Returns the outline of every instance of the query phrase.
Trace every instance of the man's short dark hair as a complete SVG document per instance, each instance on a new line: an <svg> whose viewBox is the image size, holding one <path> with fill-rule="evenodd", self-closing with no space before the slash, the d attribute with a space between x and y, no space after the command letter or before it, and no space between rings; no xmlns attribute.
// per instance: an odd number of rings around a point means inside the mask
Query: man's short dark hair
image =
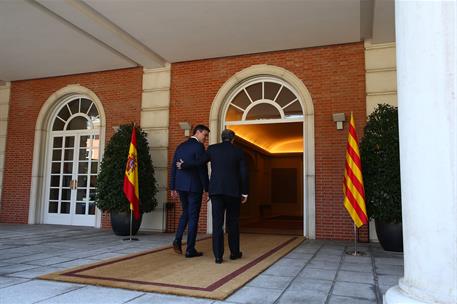
<svg viewBox="0 0 457 304"><path fill-rule="evenodd" d="M224 141L231 141L233 140L235 136L235 132L229 129L224 129L222 132L221 136L222 140L222 141L226 142Z"/></svg>
<svg viewBox="0 0 457 304"><path fill-rule="evenodd" d="M195 135L197 131L201 131L199 132L205 131L210 132L210 129L206 126L202 124L198 124L198 125L194 127L193 131L193 135Z"/></svg>

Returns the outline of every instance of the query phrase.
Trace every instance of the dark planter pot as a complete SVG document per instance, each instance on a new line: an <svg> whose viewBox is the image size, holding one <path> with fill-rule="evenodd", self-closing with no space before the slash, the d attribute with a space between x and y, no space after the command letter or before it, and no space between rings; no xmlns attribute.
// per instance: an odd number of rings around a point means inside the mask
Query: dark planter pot
<svg viewBox="0 0 457 304"><path fill-rule="evenodd" d="M376 231L378 239L383 249L387 251L403 252L403 244L402 227L401 223L394 224L396 223L386 223L375 220Z"/></svg>
<svg viewBox="0 0 457 304"><path fill-rule="evenodd" d="M130 212L119 212L111 211L110 213L111 223L112 229L115 234L119 236L126 236L130 235L130 219L131 217ZM133 217L132 228L132 235L136 235L141 225L142 217L142 213L140 217L137 221Z"/></svg>

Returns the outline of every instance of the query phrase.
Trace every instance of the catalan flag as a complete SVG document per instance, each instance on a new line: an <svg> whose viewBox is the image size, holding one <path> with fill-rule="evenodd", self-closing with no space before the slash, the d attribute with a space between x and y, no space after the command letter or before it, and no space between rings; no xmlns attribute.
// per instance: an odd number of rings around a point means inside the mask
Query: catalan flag
<svg viewBox="0 0 457 304"><path fill-rule="evenodd" d="M363 182L361 162L357 136L355 126L353 115L351 114L346 153L346 161L345 165L343 189L344 197L344 205L355 224L358 228L368 223L365 201L364 187Z"/></svg>
<svg viewBox="0 0 457 304"><path fill-rule="evenodd" d="M133 213L136 220L140 218L139 201L138 171L138 160L136 136L136 131L135 126L132 130L131 140L127 162L125 172L123 190L126 197L130 203L130 209Z"/></svg>

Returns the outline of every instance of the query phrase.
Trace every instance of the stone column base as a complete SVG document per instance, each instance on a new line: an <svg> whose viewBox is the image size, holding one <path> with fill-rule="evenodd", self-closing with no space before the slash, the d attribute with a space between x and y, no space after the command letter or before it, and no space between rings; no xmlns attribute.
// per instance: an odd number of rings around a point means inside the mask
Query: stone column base
<svg viewBox="0 0 457 304"><path fill-rule="evenodd" d="M433 302L427 303L429 302L423 302L410 297L407 293L406 293L397 285L395 286L390 288L386 293L383 298L383 303L386 304L430 304Z"/></svg>

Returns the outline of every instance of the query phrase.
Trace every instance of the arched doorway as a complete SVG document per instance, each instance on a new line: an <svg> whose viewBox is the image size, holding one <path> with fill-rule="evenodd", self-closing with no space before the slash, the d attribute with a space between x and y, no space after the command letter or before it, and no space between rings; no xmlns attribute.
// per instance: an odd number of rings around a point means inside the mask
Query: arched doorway
<svg viewBox="0 0 457 304"><path fill-rule="evenodd" d="M268 65L256 65L245 69L237 73L222 86L215 98L210 112L210 126L211 130L210 145L219 141L220 132L225 128L233 129L239 135L238 143L245 148L254 148L249 151L250 167L258 171L255 176L257 180L263 176L267 176L258 188L263 189L250 194L249 203L252 199L261 203L254 205L255 210L251 210L258 217L270 216L275 217L280 209L285 210L295 204L294 214L286 217L300 218L301 234L311 238L315 238L314 156L314 116L312 98L302 81L292 73L282 68ZM271 158L284 158L279 161L269 161L275 165L259 167L258 163L260 159L253 150L259 151ZM211 214L209 209L208 218L208 232L211 232ZM283 184L278 187L273 187L279 182ZM278 140L285 137L289 138L286 140ZM284 162L286 157L291 158ZM256 182L251 179L251 184Z"/></svg>
<svg viewBox="0 0 457 304"><path fill-rule="evenodd" d="M250 190L249 203L245 205L241 209L240 221L241 231L259 233L277 233L302 235L303 231L303 128L304 112L297 93L288 83L279 78L270 76L258 76L242 82L229 94L223 114L223 128L233 129L237 135L235 144L241 147L249 157L250 183Z"/></svg>
<svg viewBox="0 0 457 304"><path fill-rule="evenodd" d="M46 152L46 158L43 209L44 213L43 222L47 224L54 224L88 226L95 226L95 206L94 202L96 181L100 158L100 114L96 104L85 96L79 95L74 95L63 100L50 118L48 141Z"/></svg>

